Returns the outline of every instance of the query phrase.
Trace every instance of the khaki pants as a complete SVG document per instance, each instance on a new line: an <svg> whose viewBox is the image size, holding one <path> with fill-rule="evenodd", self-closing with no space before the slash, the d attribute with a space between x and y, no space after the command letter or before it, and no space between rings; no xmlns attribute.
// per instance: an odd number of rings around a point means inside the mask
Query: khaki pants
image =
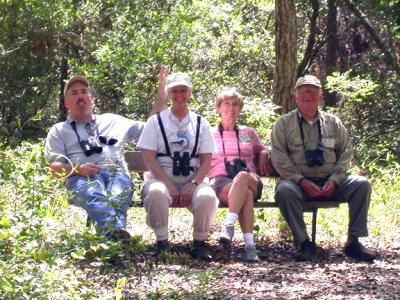
<svg viewBox="0 0 400 300"><path fill-rule="evenodd" d="M172 199L166 186L163 182L152 179L150 179L143 185L141 194L147 214L146 219L147 224L154 230L157 240L168 240L168 230L169 208L172 202ZM219 201L215 194L214 190L206 183L200 183L194 191L191 204L187 207L193 215L193 239L201 241L206 240L215 219L215 214L219 204ZM178 190L183 190L187 184L183 184L181 185L177 185Z"/></svg>
<svg viewBox="0 0 400 300"><path fill-rule="evenodd" d="M348 234L358 237L368 236L367 222L367 218L370 201L371 187L369 183L365 177L350 175L337 187L335 193L327 200L332 201L347 202L349 206L349 225ZM281 212L288 224L294 236L296 242L299 244L308 239L306 228L304 221L302 203L308 201L302 190L297 184L290 180L283 179L277 184L275 197Z"/></svg>

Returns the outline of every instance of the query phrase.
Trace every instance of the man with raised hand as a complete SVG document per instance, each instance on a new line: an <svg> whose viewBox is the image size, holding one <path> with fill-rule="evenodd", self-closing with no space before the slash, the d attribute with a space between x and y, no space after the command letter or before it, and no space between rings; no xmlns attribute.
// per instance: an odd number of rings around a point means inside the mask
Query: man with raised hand
<svg viewBox="0 0 400 300"><path fill-rule="evenodd" d="M122 150L124 143L138 140L144 127L144 122L132 120L118 115L109 113L103 114L95 114L93 110L94 100L89 82L85 77L78 75L71 78L66 84L64 90L64 104L69 113L66 121L58 123L51 127L46 140L45 151L53 176L67 176L67 189L73 192L74 196L73 203L85 209L90 219L95 222L97 233L113 239L130 239L130 234L125 230L127 212L133 193L133 184L127 169ZM157 100L153 108L152 114L165 106L163 95L158 95ZM160 73L165 71L162 67Z"/></svg>

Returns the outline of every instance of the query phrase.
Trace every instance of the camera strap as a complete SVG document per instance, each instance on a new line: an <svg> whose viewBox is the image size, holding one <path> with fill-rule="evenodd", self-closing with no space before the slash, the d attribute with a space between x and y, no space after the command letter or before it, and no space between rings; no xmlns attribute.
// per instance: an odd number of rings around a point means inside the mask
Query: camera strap
<svg viewBox="0 0 400 300"><path fill-rule="evenodd" d="M76 122L74 119L70 124L77 137L79 144L81 141L81 139L79 134L77 130L76 123ZM96 135L92 133L94 132L91 128L91 123L95 123L96 122L95 119L90 122L85 124L85 129L87 125L88 126L90 127L90 132L86 129L87 132L89 136L94 136ZM98 135L98 128L96 125L97 133L97 137Z"/></svg>
<svg viewBox="0 0 400 300"><path fill-rule="evenodd" d="M220 123L218 127L219 132L221 137L223 150L224 156L224 161L226 162L227 160L225 150L225 148L223 136L223 127L221 123ZM239 140L239 130L237 125L235 125L234 130L235 131L237 144L238 152L239 159L241 159L241 154Z"/></svg>
<svg viewBox="0 0 400 300"><path fill-rule="evenodd" d="M81 140L76 127L76 122L74 121L73 120L70 124L74 131L77 137L78 141L79 144L81 141Z"/></svg>
<svg viewBox="0 0 400 300"><path fill-rule="evenodd" d="M298 121L300 129L302 142L304 151L306 151L304 138L303 125L304 118L298 116ZM319 145L322 141L322 132L320 122L320 118L318 118L317 123L318 127L319 143Z"/></svg>
<svg viewBox="0 0 400 300"><path fill-rule="evenodd" d="M164 156L168 156L172 158L171 153L168 142L163 124L160 116L160 112L156 113L158 122L165 145L166 153L157 153L157 157ZM196 134L195 139L195 143L191 154L191 158L196 157L198 156L196 154L198 145L200 128L201 118L198 114L197 119Z"/></svg>

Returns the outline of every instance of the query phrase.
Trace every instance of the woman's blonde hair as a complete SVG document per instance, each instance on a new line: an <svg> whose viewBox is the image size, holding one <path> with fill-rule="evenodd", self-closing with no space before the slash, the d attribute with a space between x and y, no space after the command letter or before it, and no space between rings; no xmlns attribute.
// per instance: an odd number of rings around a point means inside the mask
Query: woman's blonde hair
<svg viewBox="0 0 400 300"><path fill-rule="evenodd" d="M244 104L243 100L243 96L240 93L236 88L228 87L224 87L221 92L217 95L216 100L216 108L218 109L221 104L224 100L230 99L234 99L238 101L240 108L242 109Z"/></svg>

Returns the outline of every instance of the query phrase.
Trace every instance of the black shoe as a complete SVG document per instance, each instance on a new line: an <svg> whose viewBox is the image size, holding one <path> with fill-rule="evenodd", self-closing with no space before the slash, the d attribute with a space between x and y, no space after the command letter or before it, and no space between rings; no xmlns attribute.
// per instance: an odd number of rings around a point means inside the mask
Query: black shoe
<svg viewBox="0 0 400 300"><path fill-rule="evenodd" d="M202 260L207 262L211 262L212 261L212 257L209 250L207 244L206 245L205 241L200 241L194 240L193 243L192 248L190 253L193 259L197 259Z"/></svg>
<svg viewBox="0 0 400 300"><path fill-rule="evenodd" d="M128 241L132 239L132 237L129 232L124 229L119 228L112 231L107 234L106 237L114 241L120 241L118 240L124 241Z"/></svg>
<svg viewBox="0 0 400 300"><path fill-rule="evenodd" d="M372 261L376 258L376 254L369 250L365 249L365 247L358 241L353 241L351 242L346 244L344 248L344 252L347 256L358 260L365 261Z"/></svg>
<svg viewBox="0 0 400 300"><path fill-rule="evenodd" d="M160 257L162 253L166 253L166 252L170 251L169 243L168 240L160 240L162 241L157 241L156 250L154 257L158 258Z"/></svg>
<svg viewBox="0 0 400 300"><path fill-rule="evenodd" d="M316 252L315 247L315 245L307 239L302 243L300 245L297 250L293 253L293 257L298 261L311 261L314 257Z"/></svg>

